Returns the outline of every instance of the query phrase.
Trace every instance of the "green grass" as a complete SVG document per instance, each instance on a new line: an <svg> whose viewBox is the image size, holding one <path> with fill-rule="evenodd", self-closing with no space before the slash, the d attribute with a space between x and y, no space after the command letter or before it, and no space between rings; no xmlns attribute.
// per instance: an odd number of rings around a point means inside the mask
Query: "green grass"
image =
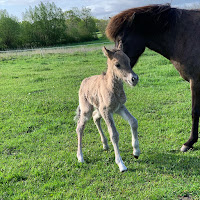
<svg viewBox="0 0 200 200"><path fill-rule="evenodd" d="M115 116L116 125L120 135L119 145L122 158L129 171L120 174L118 167L115 163L113 148L109 139L110 151L103 151L99 133L91 119L86 126L83 142L83 152L86 163L82 164L77 162L76 154L77 146L76 125L73 120L78 101L78 92L81 81L86 77L101 73L106 67L106 59L100 50L91 52L68 54L47 54L43 57L37 55L30 57L14 57L0 60L0 132L0 200L22 199L130 199L140 200L180 199L188 196L192 199L199 199L200 193L200 143L195 144L195 149L186 153L179 152L182 145L189 137L191 125L191 96L188 82L183 81L170 62L161 56L149 50L145 51L134 70L139 76L140 80L138 85L134 88L124 85L127 96L127 101L126 105L130 112L138 119L141 156L136 160L132 157L131 137L129 125L119 117ZM103 122L103 127L108 138L110 137Z"/></svg>

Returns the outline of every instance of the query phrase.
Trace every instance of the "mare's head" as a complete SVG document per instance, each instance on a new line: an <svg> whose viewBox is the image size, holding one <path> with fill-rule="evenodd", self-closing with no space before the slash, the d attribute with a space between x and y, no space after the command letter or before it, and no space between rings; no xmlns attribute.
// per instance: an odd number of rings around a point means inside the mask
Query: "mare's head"
<svg viewBox="0 0 200 200"><path fill-rule="evenodd" d="M102 51L103 51L105 56L108 58L107 62L108 66L107 73L117 78L118 79L122 80L127 83L131 86L135 86L137 84L138 80L138 76L133 72L130 64L130 60L129 58L120 48L111 50L106 49L106 47L103 47Z"/></svg>
<svg viewBox="0 0 200 200"><path fill-rule="evenodd" d="M107 37L115 42L115 47L118 47L120 41L123 45L123 50L127 55L130 59L132 68L135 65L139 57L144 51L146 46L148 46L149 42L152 38L156 39L158 34L161 34L170 28L176 21L176 13L175 9L171 8L169 4L165 5L153 5L136 8L129 9L122 12L118 14L111 18L108 24L106 29L106 33Z"/></svg>

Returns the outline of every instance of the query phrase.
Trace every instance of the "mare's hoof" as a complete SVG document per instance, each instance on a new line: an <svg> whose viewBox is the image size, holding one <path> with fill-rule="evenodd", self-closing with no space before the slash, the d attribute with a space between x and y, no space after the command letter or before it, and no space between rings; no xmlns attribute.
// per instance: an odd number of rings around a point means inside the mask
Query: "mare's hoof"
<svg viewBox="0 0 200 200"><path fill-rule="evenodd" d="M190 146L183 145L181 148L181 152L186 152L194 147L188 147Z"/></svg>
<svg viewBox="0 0 200 200"><path fill-rule="evenodd" d="M138 159L140 157L135 155L134 154L134 158Z"/></svg>

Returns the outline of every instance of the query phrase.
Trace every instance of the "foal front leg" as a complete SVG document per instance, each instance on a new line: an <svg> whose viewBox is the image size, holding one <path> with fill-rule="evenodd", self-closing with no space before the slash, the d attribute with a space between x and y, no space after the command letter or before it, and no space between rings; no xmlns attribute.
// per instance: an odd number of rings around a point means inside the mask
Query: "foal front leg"
<svg viewBox="0 0 200 200"><path fill-rule="evenodd" d="M197 81L190 80L190 86L192 94L192 128L190 137L188 141L182 146L181 151L184 152L188 151L189 149L193 148L193 144L197 142L198 140L198 128L199 124L200 108L200 81L195 82Z"/></svg>
<svg viewBox="0 0 200 200"><path fill-rule="evenodd" d="M108 128L108 132L109 132L112 143L114 148L115 156L115 161L118 166L120 170L120 172L126 171L127 169L127 168L124 164L120 155L119 147L118 146L119 138L119 134L116 129L113 118L113 114L108 111L103 110L101 113L102 116L105 121L106 124Z"/></svg>
<svg viewBox="0 0 200 200"><path fill-rule="evenodd" d="M138 158L140 154L139 144L138 137L138 131L137 133L138 124L137 119L131 115L125 106L124 105L117 111L117 115L118 114L124 119L128 122L131 128L132 138L133 154L135 158Z"/></svg>

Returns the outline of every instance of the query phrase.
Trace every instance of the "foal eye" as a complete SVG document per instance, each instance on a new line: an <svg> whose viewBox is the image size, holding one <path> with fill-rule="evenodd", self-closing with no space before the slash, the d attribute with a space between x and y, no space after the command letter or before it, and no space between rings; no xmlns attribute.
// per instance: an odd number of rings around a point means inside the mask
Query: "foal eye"
<svg viewBox="0 0 200 200"><path fill-rule="evenodd" d="M118 63L114 65L118 68L120 68L120 64Z"/></svg>

